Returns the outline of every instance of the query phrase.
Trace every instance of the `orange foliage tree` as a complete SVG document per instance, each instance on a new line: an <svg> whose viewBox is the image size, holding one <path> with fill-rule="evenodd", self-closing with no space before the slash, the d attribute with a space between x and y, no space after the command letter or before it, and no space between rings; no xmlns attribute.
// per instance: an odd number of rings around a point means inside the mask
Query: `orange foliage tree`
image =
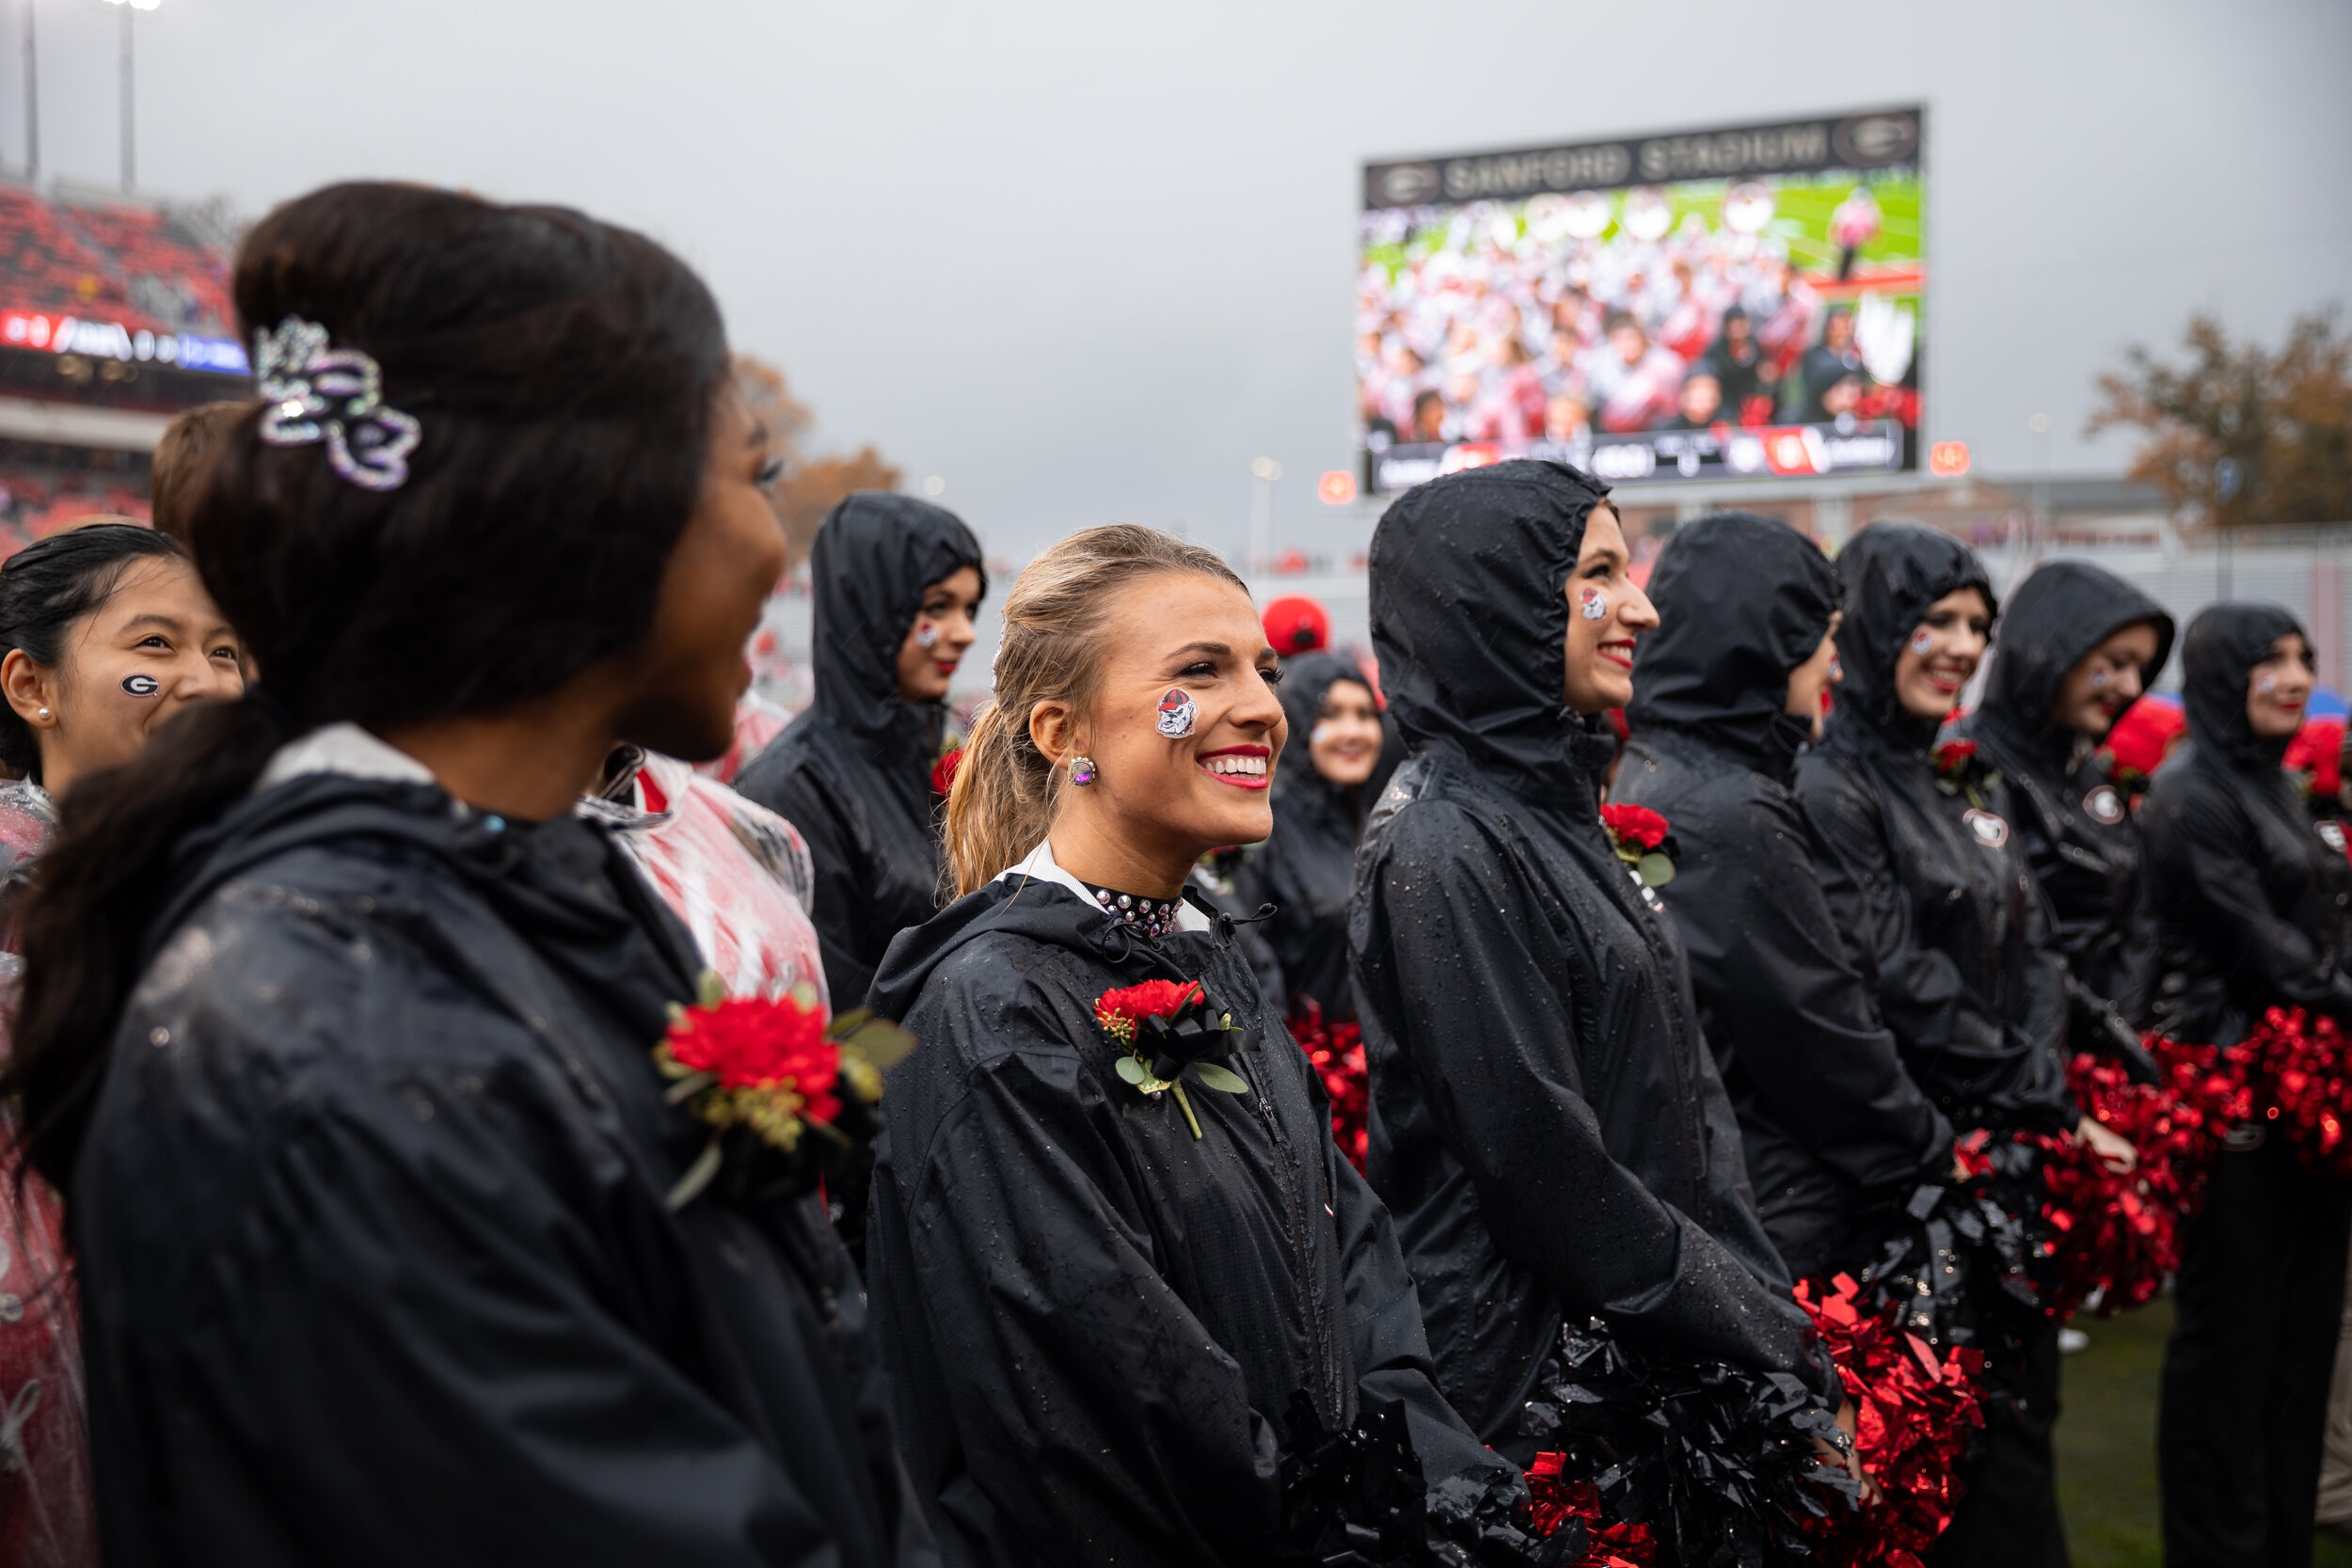
<svg viewBox="0 0 2352 1568"><path fill-rule="evenodd" d="M2128 477L2162 487L2174 508L2218 526L2352 521L2352 335L2340 330L2337 312L2332 308L2297 316L2280 351L2273 354L2257 342L2233 343L2214 318L2196 314L2184 336L2189 361L2181 368L2158 362L2141 346L2129 350L2124 370L2101 375L2097 384L2103 402L2089 422L2088 435L2119 425L2145 430L2151 438L2136 451ZM2236 465L2236 488L2220 482L2224 458Z"/></svg>
<svg viewBox="0 0 2352 1568"><path fill-rule="evenodd" d="M781 370L754 357L739 355L734 361L737 382L752 410L768 427L770 454L782 460L782 474L770 492L770 500L786 531L793 569L804 560L818 526L832 508L854 490L896 490L903 475L869 444L848 456L811 454L803 446L814 422L813 409L794 397Z"/></svg>

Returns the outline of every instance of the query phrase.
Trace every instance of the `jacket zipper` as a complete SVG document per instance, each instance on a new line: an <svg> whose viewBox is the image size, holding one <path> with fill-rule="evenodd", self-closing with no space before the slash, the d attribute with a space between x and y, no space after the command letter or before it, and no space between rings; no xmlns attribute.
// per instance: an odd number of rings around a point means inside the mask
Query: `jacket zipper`
<svg viewBox="0 0 2352 1568"><path fill-rule="evenodd" d="M1329 1426L1338 1429L1343 1413L1332 1379L1329 1356L1326 1341L1327 1327L1314 1284L1301 1196L1294 1169L1292 1146L1281 1132L1270 1101L1251 1071L1251 1096L1272 1139L1286 1202L1295 1263L1308 1331L1309 1370Z"/></svg>

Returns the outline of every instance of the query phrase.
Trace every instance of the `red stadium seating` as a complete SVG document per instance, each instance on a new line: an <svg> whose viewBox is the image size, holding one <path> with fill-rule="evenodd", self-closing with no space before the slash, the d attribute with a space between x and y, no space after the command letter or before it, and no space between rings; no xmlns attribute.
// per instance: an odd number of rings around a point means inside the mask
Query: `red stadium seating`
<svg viewBox="0 0 2352 1568"><path fill-rule="evenodd" d="M130 327L229 337L233 331L226 283L227 259L162 212L132 205L77 205L45 198L24 186L0 184L0 309L103 316Z"/></svg>

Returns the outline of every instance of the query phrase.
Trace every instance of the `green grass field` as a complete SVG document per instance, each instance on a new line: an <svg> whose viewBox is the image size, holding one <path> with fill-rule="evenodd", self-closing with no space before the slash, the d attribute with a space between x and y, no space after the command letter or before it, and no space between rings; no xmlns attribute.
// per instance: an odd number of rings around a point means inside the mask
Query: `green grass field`
<svg viewBox="0 0 2352 1568"><path fill-rule="evenodd" d="M2164 1346L2172 1320L2172 1302L2163 1297L2142 1309L2105 1321L2084 1319L2076 1323L2090 1336L2090 1347L2063 1362L2062 1411L2056 1433L2059 1497L2074 1568L2160 1568L2162 1561L2155 1465L2157 1388ZM2316 1544L2313 1568L2352 1568L2352 1541L2323 1530Z"/></svg>

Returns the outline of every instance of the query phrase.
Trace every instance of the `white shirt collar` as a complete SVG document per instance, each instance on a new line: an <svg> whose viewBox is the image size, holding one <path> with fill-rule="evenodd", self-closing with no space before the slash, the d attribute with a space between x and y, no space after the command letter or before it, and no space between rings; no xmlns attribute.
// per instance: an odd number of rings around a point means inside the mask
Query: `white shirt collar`
<svg viewBox="0 0 2352 1568"><path fill-rule="evenodd" d="M302 775L327 773L406 783L437 784L434 774L421 763L356 724L345 721L322 726L279 748L263 769L253 789L257 792Z"/></svg>
<svg viewBox="0 0 2352 1568"><path fill-rule="evenodd" d="M1079 879L1057 864L1052 854L1050 841L1042 842L1021 863L999 874L998 880L1019 878L1063 886L1090 907L1095 907L1095 895ZM1210 929L1210 921L1189 902L1179 897L1175 927L1179 931L1204 932Z"/></svg>

